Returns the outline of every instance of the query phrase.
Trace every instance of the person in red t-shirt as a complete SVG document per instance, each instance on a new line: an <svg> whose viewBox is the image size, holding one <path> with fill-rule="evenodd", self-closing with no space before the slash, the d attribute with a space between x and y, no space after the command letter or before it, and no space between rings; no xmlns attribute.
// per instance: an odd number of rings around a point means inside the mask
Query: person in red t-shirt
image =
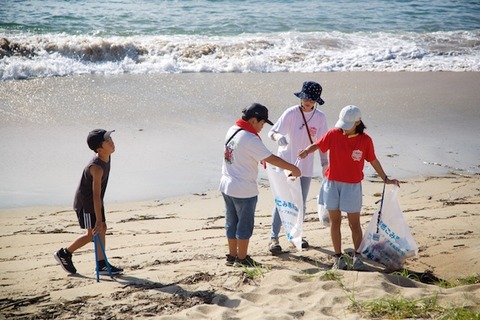
<svg viewBox="0 0 480 320"><path fill-rule="evenodd" d="M363 236L360 221L360 213L362 205L362 186L364 162L368 161L385 183L399 185L399 181L395 179L389 179L383 169L375 154L373 142L370 136L364 133L365 126L361 119L361 111L357 106L349 105L342 109L334 129L329 130L324 136L300 152L298 156L302 159L319 149L323 152L329 151L329 165L325 172L325 178L322 184L319 196L319 203L324 205L329 212L331 237L335 255L334 269L347 269L347 263L341 249L341 213L346 211L351 231L355 252L353 258L353 269L361 269L363 264L357 251L360 245Z"/></svg>

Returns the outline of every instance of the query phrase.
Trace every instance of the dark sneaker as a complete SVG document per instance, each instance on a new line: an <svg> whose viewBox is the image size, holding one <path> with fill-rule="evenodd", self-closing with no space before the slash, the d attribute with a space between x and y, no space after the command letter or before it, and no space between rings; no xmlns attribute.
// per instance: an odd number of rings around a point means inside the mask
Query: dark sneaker
<svg viewBox="0 0 480 320"><path fill-rule="evenodd" d="M117 275L123 273L123 269L121 268L116 267L112 265L110 265L110 272L111 272L110 274L106 265L102 266L104 267L100 267L99 272L100 275Z"/></svg>
<svg viewBox="0 0 480 320"><path fill-rule="evenodd" d="M352 269L355 270L363 270L364 266L364 264L361 258L361 255L357 253L355 253L353 257Z"/></svg>
<svg viewBox="0 0 480 320"><path fill-rule="evenodd" d="M307 242L308 241L302 238L302 243L301 247L304 249L309 248L309 243Z"/></svg>
<svg viewBox="0 0 480 320"><path fill-rule="evenodd" d="M275 239L271 239L271 241L269 245L269 251L273 254L277 254L282 252L282 248L279 244L279 240L274 238Z"/></svg>
<svg viewBox="0 0 480 320"><path fill-rule="evenodd" d="M75 274L77 271L73 264L72 259L72 254L67 251L66 249L62 248L53 254L55 258L57 261L65 271L71 274Z"/></svg>
<svg viewBox="0 0 480 320"><path fill-rule="evenodd" d="M236 258L236 257L229 254L226 254L226 260L225 265L228 266L233 266L235 262Z"/></svg>
<svg viewBox="0 0 480 320"><path fill-rule="evenodd" d="M347 268L347 263L345 257L342 255L335 257L335 261L332 267L332 269L339 270L346 270Z"/></svg>
<svg viewBox="0 0 480 320"><path fill-rule="evenodd" d="M238 259L238 256L236 259L234 265L236 267L260 267L261 265L261 264L255 261L248 255L243 259Z"/></svg>

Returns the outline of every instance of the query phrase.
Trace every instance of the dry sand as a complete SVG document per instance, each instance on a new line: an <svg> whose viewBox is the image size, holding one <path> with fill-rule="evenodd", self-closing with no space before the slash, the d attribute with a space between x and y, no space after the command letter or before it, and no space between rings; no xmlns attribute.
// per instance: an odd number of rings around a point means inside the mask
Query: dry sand
<svg viewBox="0 0 480 320"><path fill-rule="evenodd" d="M72 319L131 319L144 318L177 319L366 319L368 315L356 313L349 309L353 301L367 301L386 297L413 299L437 296L439 306L473 308L480 313L480 283L445 289L429 282L439 279L454 282L458 279L478 274L480 269L480 176L451 175L444 177L419 178L403 181L400 193L400 204L420 250L417 256L407 260L405 267L412 274L424 275L423 282L398 275L385 273L381 266L367 263L368 271L337 271L338 280L329 280L322 278L333 264L329 230L321 226L317 216L315 194L319 189L319 180L312 183L304 234L311 244L309 249L297 253L282 236L280 245L291 251L275 257L267 251L273 199L267 183L263 180L257 210L255 228L250 247L250 255L267 266L262 275L251 278L240 268L225 266L226 242L224 233L223 200L216 191L146 202L107 204L108 233L107 240L107 254L111 263L125 267L125 274L114 278L104 276L96 283L93 244L75 252L74 261L79 273L73 276L66 274L52 257L53 252L68 244L81 233L72 209L62 207L43 207L0 210L0 318L34 319L45 318ZM376 208L382 184L368 179L364 182L364 209L361 218L364 230ZM343 245L345 249L351 248L350 234L345 219L343 225Z"/></svg>

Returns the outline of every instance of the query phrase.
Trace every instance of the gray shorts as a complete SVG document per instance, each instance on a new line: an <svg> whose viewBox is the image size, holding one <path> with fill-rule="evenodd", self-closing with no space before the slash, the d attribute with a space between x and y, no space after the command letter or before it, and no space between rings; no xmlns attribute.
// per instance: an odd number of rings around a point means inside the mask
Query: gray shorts
<svg viewBox="0 0 480 320"><path fill-rule="evenodd" d="M348 213L353 213L360 212L362 207L362 183L347 183L328 180L324 179L320 189L319 198L318 202L324 205L327 210L339 210Z"/></svg>

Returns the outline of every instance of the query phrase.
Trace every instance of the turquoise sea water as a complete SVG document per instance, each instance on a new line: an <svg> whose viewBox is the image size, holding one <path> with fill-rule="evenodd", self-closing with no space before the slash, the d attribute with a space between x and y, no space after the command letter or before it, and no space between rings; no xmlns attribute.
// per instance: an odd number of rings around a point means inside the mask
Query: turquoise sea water
<svg viewBox="0 0 480 320"><path fill-rule="evenodd" d="M55 34L115 36L175 35L234 36L241 34L287 32L360 32L407 32L470 31L480 28L480 3L476 1L426 0L415 1L397 0L373 0L368 1L340 0L315 1L307 0L284 1L200 0L161 1L149 0L131 1L127 0L105 1L78 1L50 0L25 1L5 0L3 4L1 26L7 31L30 32L34 34Z"/></svg>
<svg viewBox="0 0 480 320"><path fill-rule="evenodd" d="M417 1L398 0L394 1L379 0L367 1L342 0L336 1L236 1L232 0L166 1L143 0L137 1L118 0L114 1L28 1L2 0L0 7L0 38L3 42L0 51L0 79L6 80L81 74L216 72L317 72L344 71L480 71L480 1L421 0Z"/></svg>

